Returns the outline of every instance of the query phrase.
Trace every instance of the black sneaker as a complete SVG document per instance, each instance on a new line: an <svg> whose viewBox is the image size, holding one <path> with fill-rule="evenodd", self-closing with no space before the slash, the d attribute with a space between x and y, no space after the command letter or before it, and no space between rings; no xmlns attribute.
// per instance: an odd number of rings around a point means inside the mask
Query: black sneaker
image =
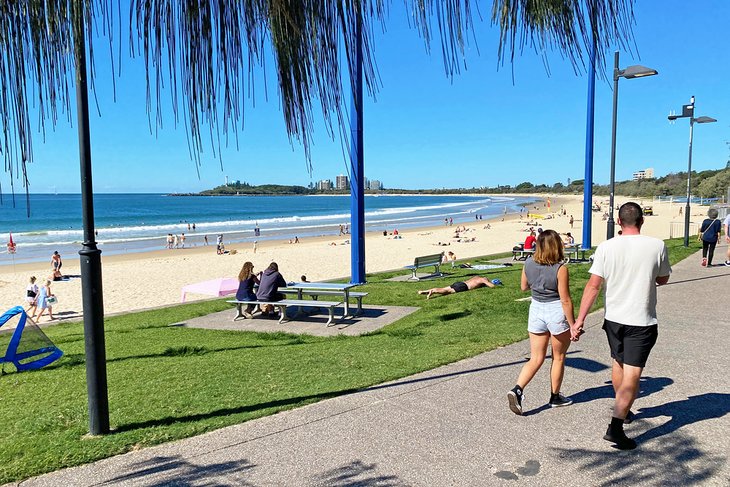
<svg viewBox="0 0 730 487"><path fill-rule="evenodd" d="M724 265L730 267L730 261L726 261L725 260Z"/></svg>
<svg viewBox="0 0 730 487"><path fill-rule="evenodd" d="M522 401L523 395L521 391L510 390L507 395L509 404L509 407L511 411L518 415L522 415L522 407L521 403Z"/></svg>
<svg viewBox="0 0 730 487"><path fill-rule="evenodd" d="M636 448L637 444L633 439L628 438L625 434L623 430L621 430L618 432L612 431L610 425L609 426L606 433L603 438L603 439L608 441L614 443L617 448L621 450L631 450Z"/></svg>
<svg viewBox="0 0 730 487"><path fill-rule="evenodd" d="M572 399L566 397L560 393L550 398L549 405L552 407L561 407L570 405L573 403Z"/></svg>

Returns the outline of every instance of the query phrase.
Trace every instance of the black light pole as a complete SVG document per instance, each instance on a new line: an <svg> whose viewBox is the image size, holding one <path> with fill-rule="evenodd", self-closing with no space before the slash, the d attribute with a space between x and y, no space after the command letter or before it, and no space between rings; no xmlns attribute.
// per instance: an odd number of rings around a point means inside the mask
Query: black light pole
<svg viewBox="0 0 730 487"><path fill-rule="evenodd" d="M74 0L72 4L76 76L77 109L82 201L83 233L84 238L82 248L79 252L82 283L82 292L89 422L90 435L106 434L110 432L106 367L102 281L100 252L95 242L92 173L90 142L85 42L85 32L83 10L83 0Z"/></svg>
<svg viewBox="0 0 730 487"><path fill-rule="evenodd" d="M618 87L618 82L619 78L618 74L619 68L619 51L615 51L614 60L613 85L612 138L611 147L609 196L609 203L610 209L607 224L607 239L613 238L615 229L614 216L614 203L615 181L615 163L616 141L617 119Z"/></svg>
<svg viewBox="0 0 730 487"><path fill-rule="evenodd" d="M690 118L690 124L689 148L688 157L688 163L685 212L684 241L684 247L689 247L689 241L690 212L691 188L691 175L693 140L693 127L694 123L712 123L718 120L705 116L694 118L694 108L695 98L692 96L688 105L683 105L682 110L682 115L676 115L672 114L668 116L669 121L674 121L678 118Z"/></svg>
<svg viewBox="0 0 730 487"><path fill-rule="evenodd" d="M607 239L613 238L615 233L614 210L615 176L615 163L616 141L618 91L618 80L622 77L627 79L631 79L655 75L659 73L656 70L639 65L630 66L623 70L619 69L619 51L615 51L614 57L613 84L613 109L612 132L611 155L609 201L610 209L607 224Z"/></svg>

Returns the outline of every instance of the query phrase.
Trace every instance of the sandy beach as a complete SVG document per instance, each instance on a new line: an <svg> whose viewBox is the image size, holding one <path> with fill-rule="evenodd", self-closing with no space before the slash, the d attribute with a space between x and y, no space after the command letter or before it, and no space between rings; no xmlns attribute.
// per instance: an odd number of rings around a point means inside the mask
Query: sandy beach
<svg viewBox="0 0 730 487"><path fill-rule="evenodd" d="M217 256L215 245L141 253L106 256L102 254L104 303L105 315L180 303L182 286L221 277L236 277L243 263L249 259L261 271L272 261L276 261L287 281L298 280L304 274L312 282L349 276L351 246L345 243L348 236L303 239L299 244L277 241L259 242L256 254L250 244L230 245L227 250L236 252ZM503 222L501 218L468 222L459 242L454 237L456 226L424 228L400 232L401 239L372 232L366 235L366 269L368 273L400 268L412 262L415 256L452 251L459 260L510 250L515 243L525 241L527 220L516 215L507 215ZM534 220L546 229L550 228L562 233L571 232L578 244L582 240L582 196L550 196L551 209L549 213L545 201L532 206L529 211L552 218ZM31 275L37 276L39 283L51 273L50 256L48 263L9 265L0 267L0 306L4 310L17 305L24 305L25 288ZM82 313L80 277L73 277L67 281L54 282L51 289L58 299L53 315L61 319L78 318ZM680 204L660 203L647 200L639 203L653 206L655 215L646 218L643 234L668 239L672 222L680 229L684 218L679 215ZM601 213L593 212L592 245L596 245L605 239L606 225ZM65 255L62 271L65 275L78 276L80 272L78 255ZM693 206L692 221L699 222L705 214L706 207ZM607 196L594 199L603 209L607 208ZM207 296L189 294L187 300L211 299ZM617 196L616 202L620 204L631 199ZM574 219L573 228L569 222L570 214ZM561 209L565 209L566 216L559 215ZM44 316L41 322L49 322L48 316ZM439 242L450 245L439 246Z"/></svg>

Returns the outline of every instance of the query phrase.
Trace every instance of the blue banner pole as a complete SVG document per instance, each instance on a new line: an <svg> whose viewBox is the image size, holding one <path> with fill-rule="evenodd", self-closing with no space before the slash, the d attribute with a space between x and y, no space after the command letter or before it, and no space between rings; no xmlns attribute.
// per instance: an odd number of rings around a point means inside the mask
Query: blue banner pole
<svg viewBox="0 0 730 487"><path fill-rule="evenodd" d="M595 91L595 75L596 43L594 37L593 41L588 72L589 77L587 103L586 139L585 160L584 193L582 240L581 249L586 250L591 249L592 220L593 170L594 154L594 113Z"/></svg>
<svg viewBox="0 0 730 487"><path fill-rule="evenodd" d="M365 283L365 236L364 213L364 196L363 117L363 94L362 71L363 58L362 51L362 12L360 12L357 19L355 35L356 42L355 51L355 65L352 74L351 132L350 169L351 180L350 184L351 196L351 283Z"/></svg>

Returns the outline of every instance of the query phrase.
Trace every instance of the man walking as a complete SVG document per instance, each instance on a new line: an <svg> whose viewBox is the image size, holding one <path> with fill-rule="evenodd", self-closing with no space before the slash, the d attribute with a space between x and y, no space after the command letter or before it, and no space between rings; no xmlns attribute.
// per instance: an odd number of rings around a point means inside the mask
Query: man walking
<svg viewBox="0 0 730 487"><path fill-rule="evenodd" d="M586 286L582 297L579 314L571 330L571 338L577 341L583 330L584 320L605 282L605 316L603 328L606 333L613 361L612 380L615 393L615 401L612 419L604 438L623 450L636 448L636 442L626 436L623 429L624 422L631 422L633 414L630 409L638 393L640 377L651 350L657 340L656 287L667 283L671 272L666 246L661 240L639 234L644 220L641 207L632 201L621 206L619 210L618 223L622 229L622 235L599 244L595 253L593 264L590 269L591 276Z"/></svg>

